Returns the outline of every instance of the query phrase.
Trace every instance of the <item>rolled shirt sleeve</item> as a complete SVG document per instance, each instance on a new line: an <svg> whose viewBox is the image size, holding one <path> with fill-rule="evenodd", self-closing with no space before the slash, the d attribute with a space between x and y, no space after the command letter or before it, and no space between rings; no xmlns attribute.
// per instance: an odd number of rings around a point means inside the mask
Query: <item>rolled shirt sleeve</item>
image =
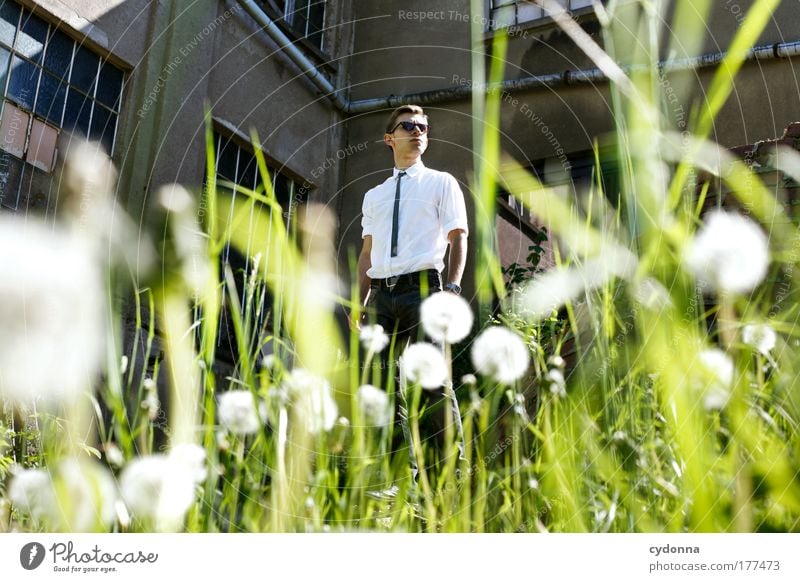
<svg viewBox="0 0 800 582"><path fill-rule="evenodd" d="M373 217L368 194L364 199L362 205L362 219L361 223L362 227L362 238L374 235L374 230Z"/></svg>
<svg viewBox="0 0 800 582"><path fill-rule="evenodd" d="M467 215L464 196L456 179L451 174L442 174L444 175L442 196L440 202L439 210L443 233L446 237L452 230L461 229L467 234L469 233Z"/></svg>

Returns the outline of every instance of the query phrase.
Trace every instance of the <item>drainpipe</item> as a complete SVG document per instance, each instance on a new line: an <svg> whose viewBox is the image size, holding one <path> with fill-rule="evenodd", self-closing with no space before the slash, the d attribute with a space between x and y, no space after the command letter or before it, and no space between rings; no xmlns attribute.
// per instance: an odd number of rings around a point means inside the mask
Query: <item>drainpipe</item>
<svg viewBox="0 0 800 582"><path fill-rule="evenodd" d="M349 107L349 102L343 95L343 90L336 89L326 77L322 74L314 63L308 59L302 51L288 38L277 24L252 0L238 0L239 3L247 12L279 46L289 58L303 73L332 103L339 110L346 114Z"/></svg>
<svg viewBox="0 0 800 582"><path fill-rule="evenodd" d="M366 113L383 109L392 109L407 102L425 105L469 98L474 90L480 88L469 85L451 87L416 93L350 101L344 94L345 89L337 89L320 73L318 69L253 0L237 0L243 7L279 46L291 60L331 102L335 108L344 114ZM592 68L538 76L530 76L517 79L506 80L495 86L487 86L483 89L496 88L503 92L513 92L556 87L606 82L607 78L600 69ZM757 46L750 49L746 57L746 61L761 61L800 56L800 41ZM658 67L665 73L717 66L728 54L723 51L689 58L661 62ZM635 70L628 67L627 72Z"/></svg>

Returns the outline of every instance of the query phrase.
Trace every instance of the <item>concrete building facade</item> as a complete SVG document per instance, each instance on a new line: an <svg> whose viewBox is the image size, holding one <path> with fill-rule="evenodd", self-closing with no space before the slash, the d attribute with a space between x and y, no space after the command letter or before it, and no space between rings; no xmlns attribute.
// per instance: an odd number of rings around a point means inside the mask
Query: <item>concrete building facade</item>
<svg viewBox="0 0 800 582"><path fill-rule="evenodd" d="M120 170L119 200L146 225L151 194L161 183L178 182L200 189L205 177L205 112L208 107L217 137L218 174L249 185L254 180L249 133L254 129L284 195L283 204L313 199L328 204L339 218L338 255L343 268L360 244L360 208L364 192L387 177L392 158L382 141L383 120L398 103L418 102L427 109L433 126L426 164L455 174L466 195L472 222L479 211L470 192L474 160L472 91L484 81L473 73L473 54L488 55L497 29L509 31L500 131L502 149L534 170L545 182L569 184L591 170L591 147L614 129L614 111L608 82L579 48L536 4L519 0L443 0L433 3L421 0L344 1L320 0L4 0L0 57L6 59L0 152L0 191L3 207L18 212L55 213L58 206L56 169L65 134L81 133L102 139ZM792 2L782 2L757 42L758 47L737 77L735 88L714 126L712 138L727 148L777 136L798 116L798 54L800 15ZM712 76L753 2L748 0L711 1L706 26L697 27L670 2L663 3L658 56L663 65L662 100L676 130L682 131L704 96ZM504 263L523 260L537 224L501 193L497 230ZM616 2L628 30L614 39L614 55L622 65L630 65L645 22L638 2ZM586 0L560 0L594 41L609 44L601 24L603 13ZM474 244L464 287L470 293L474 271ZM473 46L471 28L478 27L482 38Z"/></svg>

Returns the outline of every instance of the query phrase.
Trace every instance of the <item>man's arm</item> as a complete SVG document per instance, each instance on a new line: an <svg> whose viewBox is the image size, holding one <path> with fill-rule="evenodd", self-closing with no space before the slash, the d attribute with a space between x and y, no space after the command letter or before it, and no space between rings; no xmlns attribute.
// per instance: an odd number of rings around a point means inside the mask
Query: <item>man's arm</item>
<svg viewBox="0 0 800 582"><path fill-rule="evenodd" d="M448 264L447 283L452 283L460 286L465 267L467 255L467 233L461 229L455 229L448 232L449 248L449 255Z"/></svg>
<svg viewBox="0 0 800 582"><path fill-rule="evenodd" d="M364 306L369 296L371 280L367 273L371 266L372 235L366 235L363 239L362 249L358 259L358 283L361 305Z"/></svg>

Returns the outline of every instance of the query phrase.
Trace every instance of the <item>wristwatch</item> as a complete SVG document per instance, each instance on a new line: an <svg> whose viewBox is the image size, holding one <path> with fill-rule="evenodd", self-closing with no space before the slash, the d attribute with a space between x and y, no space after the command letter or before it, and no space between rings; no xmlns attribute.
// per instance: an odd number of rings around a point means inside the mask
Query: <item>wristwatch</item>
<svg viewBox="0 0 800 582"><path fill-rule="evenodd" d="M451 292L457 295L461 294L462 289L458 284L454 283L448 283L444 285L444 290Z"/></svg>

